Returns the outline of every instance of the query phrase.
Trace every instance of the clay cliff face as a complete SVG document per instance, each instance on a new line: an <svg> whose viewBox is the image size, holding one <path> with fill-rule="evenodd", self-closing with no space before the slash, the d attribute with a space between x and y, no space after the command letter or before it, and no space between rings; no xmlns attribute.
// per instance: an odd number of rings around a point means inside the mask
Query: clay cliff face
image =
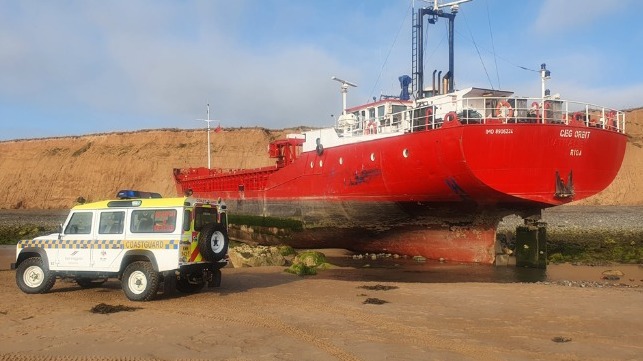
<svg viewBox="0 0 643 361"><path fill-rule="evenodd" d="M206 133L202 130L152 130L129 133L117 133L58 138L10 141L0 143L0 185L3 190L0 194L0 208L21 208L36 209L69 208L74 205L77 198L82 196L89 201L113 198L119 189L133 189L158 192L165 196L176 196L176 190L172 176L172 168L207 166ZM211 131L212 155L212 168L251 168L275 164L268 156L267 148L270 141L285 136L286 131L272 131L256 128L238 130L230 129L217 133Z"/></svg>
<svg viewBox="0 0 643 361"><path fill-rule="evenodd" d="M587 205L643 205L643 108L639 108L626 113L626 133L628 137L625 156L620 170L617 176L610 186L600 193L594 196L576 203Z"/></svg>
<svg viewBox="0 0 643 361"><path fill-rule="evenodd" d="M3 190L0 194L0 208L57 209L67 209L74 205L77 197L83 197L89 201L113 198L119 189L133 189L158 192L165 196L176 196L176 190L172 176L172 168L207 166L206 133L202 130L150 130L127 133L115 133L59 138L24 140L0 142L0 185ZM274 131L257 128L242 129L227 129L219 133L211 132L212 150L212 167L230 169L252 168L273 165L275 160L268 158L268 143L272 140L284 137L293 130ZM629 139L623 165L616 179L606 190L580 203L591 205L643 205L643 108L627 112L627 128Z"/></svg>

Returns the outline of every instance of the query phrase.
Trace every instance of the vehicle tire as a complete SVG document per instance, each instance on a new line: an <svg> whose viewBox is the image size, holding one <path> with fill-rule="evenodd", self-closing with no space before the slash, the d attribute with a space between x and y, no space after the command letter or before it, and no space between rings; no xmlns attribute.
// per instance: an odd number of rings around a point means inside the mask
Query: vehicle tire
<svg viewBox="0 0 643 361"><path fill-rule="evenodd" d="M132 301L148 301L153 299L158 291L160 282L159 273L154 270L152 264L147 261L136 261L129 264L124 270L121 281L123 290L127 298Z"/></svg>
<svg viewBox="0 0 643 361"><path fill-rule="evenodd" d="M199 249L202 256L205 260L212 262L217 262L225 258L228 250L229 239L228 236L227 231L223 225L214 223L211 223L204 226L199 234L198 241Z"/></svg>
<svg viewBox="0 0 643 361"><path fill-rule="evenodd" d="M24 292L30 294L35 294L44 293L50 290L55 283L56 277L48 268L40 257L33 257L25 259L17 268L16 273L16 281L19 288Z"/></svg>
<svg viewBox="0 0 643 361"><path fill-rule="evenodd" d="M101 279L85 278L78 278L77 277L76 282L81 288L90 288L97 287L101 285L107 281L106 277Z"/></svg>
<svg viewBox="0 0 643 361"><path fill-rule="evenodd" d="M206 282L201 279L201 280L196 283L190 283L187 278L183 277L180 278L176 280L176 288L179 292L184 293L196 293L200 291L204 288Z"/></svg>

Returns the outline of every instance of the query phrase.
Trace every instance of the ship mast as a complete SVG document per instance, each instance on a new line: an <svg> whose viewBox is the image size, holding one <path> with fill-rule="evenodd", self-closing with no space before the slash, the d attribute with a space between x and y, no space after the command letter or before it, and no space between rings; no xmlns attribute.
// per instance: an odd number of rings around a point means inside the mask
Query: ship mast
<svg viewBox="0 0 643 361"><path fill-rule="evenodd" d="M346 115L347 103L347 96L348 88L349 86L356 87L357 87L357 85L351 82L332 76L331 79L339 82L342 84L340 88L340 92L342 93L342 99L343 103L342 110L342 115Z"/></svg>
<svg viewBox="0 0 643 361"><path fill-rule="evenodd" d="M447 89L444 89L445 94L454 91L454 20L459 8L459 4L468 2L472 0L459 0L443 4L439 4L438 0L434 0L432 7L419 8L416 16L414 9L413 20L413 38L412 61L413 83L413 92L418 99L424 97L424 75L423 42L423 20L425 15L431 16L427 22L434 25L438 17L446 18L449 22L448 27L449 59L449 70L444 77L448 82ZM451 7L451 13L445 13L442 8ZM437 82L442 82L439 78Z"/></svg>

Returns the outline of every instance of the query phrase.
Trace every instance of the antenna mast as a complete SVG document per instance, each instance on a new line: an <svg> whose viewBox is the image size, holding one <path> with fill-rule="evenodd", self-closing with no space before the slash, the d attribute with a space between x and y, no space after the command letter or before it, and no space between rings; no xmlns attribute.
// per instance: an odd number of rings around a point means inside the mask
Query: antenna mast
<svg viewBox="0 0 643 361"><path fill-rule="evenodd" d="M413 15L413 42L412 61L413 83L413 91L416 95L416 98L424 98L424 87L423 80L424 72L423 49L423 20L425 15L430 15L428 23L434 25L438 17L446 18L449 22L449 38L449 70L445 78L448 76L448 89L444 89L446 93L452 92L454 89L454 20L459 9L459 5L473 0L459 0L441 4L436 0L434 0L431 8L427 7L418 9L417 16ZM451 7L451 13L445 13L442 8Z"/></svg>
<svg viewBox="0 0 643 361"><path fill-rule="evenodd" d="M342 115L346 115L347 103L347 96L348 88L349 86L356 87L357 87L357 85L351 82L332 76L331 79L337 81L341 83L340 91L342 94L343 108Z"/></svg>
<svg viewBox="0 0 643 361"><path fill-rule="evenodd" d="M196 119L200 121L205 121L207 124L207 147L208 165L208 169L211 169L211 154L210 133L210 123L216 120L210 120L210 108L208 103L207 106L207 119Z"/></svg>

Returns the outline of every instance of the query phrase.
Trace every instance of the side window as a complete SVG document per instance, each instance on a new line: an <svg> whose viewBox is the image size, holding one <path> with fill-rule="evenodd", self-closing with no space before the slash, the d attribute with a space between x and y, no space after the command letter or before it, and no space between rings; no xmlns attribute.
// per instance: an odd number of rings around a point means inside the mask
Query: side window
<svg viewBox="0 0 643 361"><path fill-rule="evenodd" d="M65 229L64 234L91 234L92 212L76 212L72 214L72 215L70 220Z"/></svg>
<svg viewBox="0 0 643 361"><path fill-rule="evenodd" d="M176 227L176 210L168 209L164 209L160 210L133 210L130 225L130 231L133 233L173 233Z"/></svg>
<svg viewBox="0 0 643 361"><path fill-rule="evenodd" d="M216 208L202 207L195 207L195 221L194 230L197 231L201 230L203 226L209 223L217 223L217 212Z"/></svg>
<svg viewBox="0 0 643 361"><path fill-rule="evenodd" d="M184 231L190 231L190 226L192 213L191 211L186 209L187 210L184 210L183 230Z"/></svg>
<svg viewBox="0 0 643 361"><path fill-rule="evenodd" d="M122 234L123 232L125 212L121 211L115 211L113 212L101 212L100 216L99 229L99 234Z"/></svg>

